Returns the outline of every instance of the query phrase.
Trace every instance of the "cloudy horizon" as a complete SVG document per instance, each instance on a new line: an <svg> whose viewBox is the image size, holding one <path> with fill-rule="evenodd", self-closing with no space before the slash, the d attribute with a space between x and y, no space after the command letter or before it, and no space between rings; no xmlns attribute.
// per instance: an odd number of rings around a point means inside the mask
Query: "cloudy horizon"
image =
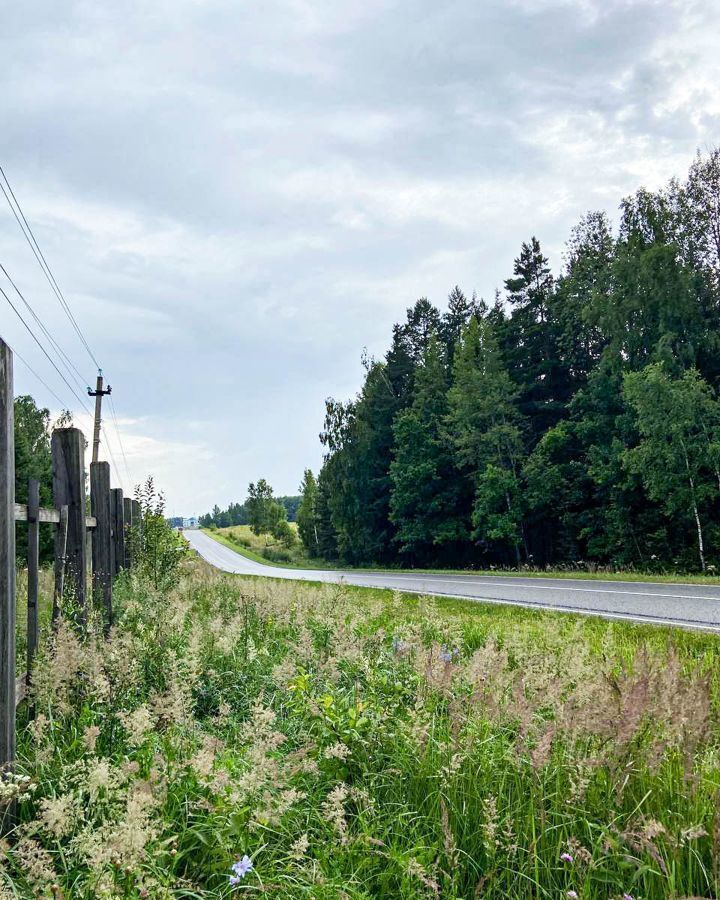
<svg viewBox="0 0 720 900"><path fill-rule="evenodd" d="M4 129L1 161L45 255L112 387L128 469L107 408L104 425L125 490L151 473L166 492L170 514L194 514L244 498L248 482L265 476L279 494L295 493L306 465L317 470L323 454L318 439L326 396L351 397L360 387L362 348L379 357L386 351L394 324L420 295L443 307L454 284L489 300L510 274L522 241L537 234L557 273L571 228L590 209L604 209L615 219L620 199L642 186L653 189L686 172L696 152L718 144L720 113L717 5L714 1L560 0L431 3L328 0L274 0L260 7L225 0L54 4L41 1L6 8L2 30ZM66 320L7 207L0 207L0 260L91 385L95 367ZM0 331L73 411L88 435L91 423L0 296ZM17 361L15 393L29 393L56 413L60 403Z"/></svg>

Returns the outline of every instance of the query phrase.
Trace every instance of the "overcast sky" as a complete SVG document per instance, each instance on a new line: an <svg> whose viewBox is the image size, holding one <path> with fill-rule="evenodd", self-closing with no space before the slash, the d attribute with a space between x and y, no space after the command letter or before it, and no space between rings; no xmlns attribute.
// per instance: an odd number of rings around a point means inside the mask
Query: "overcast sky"
<svg viewBox="0 0 720 900"><path fill-rule="evenodd" d="M720 33L718 0L454 0L351 0L84 0L5 3L0 22L2 133L0 159L65 295L112 386L129 476L109 416L105 428L126 489L150 472L167 492L170 512L189 515L244 497L248 482L264 475L279 493L295 493L305 466L319 467L324 397L350 397L360 386L362 347L379 357L387 348L392 324L419 295L443 306L454 283L489 299L510 273L521 242L535 233L558 269L569 230L588 209L604 208L614 216L621 196L685 172L695 152L720 142ZM0 260L88 381L96 373L5 206L0 209ZM76 414L79 406L0 296L0 331ZM59 403L18 360L15 392L29 392L55 413Z"/></svg>

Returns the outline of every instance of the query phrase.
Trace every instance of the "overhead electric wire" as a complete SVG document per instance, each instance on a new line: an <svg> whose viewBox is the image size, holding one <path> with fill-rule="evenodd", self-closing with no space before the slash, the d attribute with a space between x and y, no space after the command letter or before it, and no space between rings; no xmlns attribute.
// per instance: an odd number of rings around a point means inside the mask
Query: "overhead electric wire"
<svg viewBox="0 0 720 900"><path fill-rule="evenodd" d="M78 369L56 341L28 301L12 279L4 265L0 262L0 268L31 315L60 358L60 360L82 391L86 387L87 383Z"/></svg>
<svg viewBox="0 0 720 900"><path fill-rule="evenodd" d="M0 291L10 306L16 314L26 329L53 367L57 373L81 406L88 415L93 415L52 358L23 317L21 313L1 286Z"/></svg>
<svg viewBox="0 0 720 900"><path fill-rule="evenodd" d="M0 164L0 175L6 186L0 180L0 188L14 216L44 275L83 346L100 373L101 367L81 329L48 263L2 166ZM12 279L1 262L0 267L14 289L37 324L73 380L83 389L83 376L70 358L62 349ZM0 291L84 411L92 416L91 412L60 370L14 304L0 286ZM112 398L110 394L112 416L129 483L132 481ZM114 458L105 428L101 423L101 428L114 470L119 482L122 483L118 467ZM62 403L55 393L20 356L20 358L61 404Z"/></svg>
<svg viewBox="0 0 720 900"><path fill-rule="evenodd" d="M101 368L70 308L40 247L3 169L0 164L0 174L6 185L15 204L14 206L1 182L0 187L20 228L47 280L70 321L78 337L97 368Z"/></svg>
<svg viewBox="0 0 720 900"><path fill-rule="evenodd" d="M120 430L113 400L112 394L108 394L108 398L110 402L111 413L121 452L123 458L124 466L128 479L128 483L132 484L132 478L131 478Z"/></svg>
<svg viewBox="0 0 720 900"><path fill-rule="evenodd" d="M110 459L112 465L119 484L123 487L123 480L120 474L109 442L108 437L103 424L101 423L101 429L105 442L105 446L107 449Z"/></svg>
<svg viewBox="0 0 720 900"><path fill-rule="evenodd" d="M61 409L65 407L65 403L46 382L14 347L13 349L13 353L25 366L56 400L60 405Z"/></svg>

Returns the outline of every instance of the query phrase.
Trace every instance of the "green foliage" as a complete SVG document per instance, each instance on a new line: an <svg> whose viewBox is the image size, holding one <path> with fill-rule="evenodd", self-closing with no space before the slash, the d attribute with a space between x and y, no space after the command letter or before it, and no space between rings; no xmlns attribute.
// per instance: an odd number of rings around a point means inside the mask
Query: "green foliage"
<svg viewBox="0 0 720 900"><path fill-rule="evenodd" d="M700 567L705 571L704 524L717 507L720 484L720 403L696 370L689 370L675 380L667 374L662 365L655 363L638 372L628 373L624 380L624 394L636 415L640 439L637 446L626 451L625 460L629 469L641 477L651 498L661 503L668 514L682 525L695 526Z"/></svg>
<svg viewBox="0 0 720 900"><path fill-rule="evenodd" d="M149 476L145 483L136 487L135 498L140 502L142 519L141 525L133 527L129 540L135 564L155 589L168 589L176 583L178 577L180 564L185 548L183 539L169 524L165 517L165 502L164 495L156 490L153 477Z"/></svg>
<svg viewBox="0 0 720 900"><path fill-rule="evenodd" d="M294 531L288 524L284 506L274 499L272 489L265 479L261 479L256 483L250 483L248 490L248 496L245 503L250 529L256 535L270 535L280 542L285 548L290 548L296 543L296 536Z"/></svg>
<svg viewBox="0 0 720 900"><path fill-rule="evenodd" d="M383 361L366 360L364 387L350 403L328 400L322 440L327 451L315 501L319 554L349 564L476 566L607 566L693 570L720 562L720 482L714 475L711 407L720 387L720 148L696 159L685 182L674 181L656 193L642 190L624 200L618 233L614 236L605 213L589 212L571 232L562 272L554 276L537 237L522 244L504 289L491 308L454 287L444 314L422 297L393 329L391 346ZM688 442L686 465L679 434Z"/></svg>
<svg viewBox="0 0 720 900"><path fill-rule="evenodd" d="M82 641L63 620L41 655L34 679L35 720L20 720L16 773L30 780L13 789L3 777L3 797L14 791L17 825L5 838L0 886L9 896L174 900L264 894L285 898L486 898L508 900L579 895L587 900L718 896L720 884L714 858L718 840L718 670L720 650L716 636L343 587L222 577L189 560L178 585L171 592L157 592L142 575L122 578L117 587L118 623L107 640L96 622ZM228 883L232 865L247 854L253 865L233 891Z"/></svg>
<svg viewBox="0 0 720 900"><path fill-rule="evenodd" d="M50 444L50 414L48 410L39 408L31 396L19 396L14 400L15 480L15 495L17 503L27 503L29 478L38 479L40 486L40 506L52 507L52 462ZM51 529L43 528L40 531L40 556L42 564L49 562L53 555L53 535ZM17 527L17 538L16 549L18 558L22 560L27 557L27 526L20 522Z"/></svg>
<svg viewBox="0 0 720 900"><path fill-rule="evenodd" d="M209 528L213 527L222 528L249 524L249 517L246 503L229 503L227 509L223 510L216 504L211 512L202 515L199 519L200 527ZM297 496L285 496L274 498L285 509L288 521L295 522L297 518L297 513L301 498Z"/></svg>
<svg viewBox="0 0 720 900"><path fill-rule="evenodd" d="M312 559L320 556L319 545L318 516L318 488L316 480L311 470L306 468L300 488L301 492L301 501L298 508L297 515L298 534L307 553Z"/></svg>
<svg viewBox="0 0 720 900"><path fill-rule="evenodd" d="M461 543L467 536L467 524L462 515L460 487L445 429L448 405L446 375L438 340L433 337L429 342L415 377L412 404L397 416L394 427L394 457L390 465L392 491L389 516L397 529L395 540L400 543L402 553L414 562L425 563L436 558L436 548Z"/></svg>

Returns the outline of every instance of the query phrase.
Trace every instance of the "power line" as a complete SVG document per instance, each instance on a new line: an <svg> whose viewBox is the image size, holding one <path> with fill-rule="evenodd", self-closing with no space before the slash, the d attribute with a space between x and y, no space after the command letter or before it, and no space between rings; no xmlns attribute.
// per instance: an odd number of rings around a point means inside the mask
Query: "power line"
<svg viewBox="0 0 720 900"><path fill-rule="evenodd" d="M14 347L13 350L14 356L18 358L25 366L56 400L60 405L60 409L64 408L66 404L24 358Z"/></svg>
<svg viewBox="0 0 720 900"><path fill-rule="evenodd" d="M11 210L42 271L71 323L77 335L97 368L101 368L74 316L48 264L4 171L0 165L0 174L6 185L15 204L14 206L1 182L0 187Z"/></svg>
<svg viewBox="0 0 720 900"><path fill-rule="evenodd" d="M0 268L31 315L53 348L58 354L62 363L81 390L84 390L84 380L78 369L56 341L11 277L2 263L0 263Z"/></svg>
<svg viewBox="0 0 720 900"><path fill-rule="evenodd" d="M103 436L105 440L105 446L107 449L116 476L119 484L122 486L123 482L118 469L104 426L101 422L101 428Z"/></svg>
<svg viewBox="0 0 720 900"><path fill-rule="evenodd" d="M130 474L120 430L113 400L112 393L109 397L111 412L123 459L125 471L127 475L130 485L132 481Z"/></svg>
<svg viewBox="0 0 720 900"><path fill-rule="evenodd" d="M0 291L8 303L20 320L26 329L53 367L62 380L88 415L92 415L73 387L48 353L45 348L27 323L18 309L1 286Z"/></svg>

